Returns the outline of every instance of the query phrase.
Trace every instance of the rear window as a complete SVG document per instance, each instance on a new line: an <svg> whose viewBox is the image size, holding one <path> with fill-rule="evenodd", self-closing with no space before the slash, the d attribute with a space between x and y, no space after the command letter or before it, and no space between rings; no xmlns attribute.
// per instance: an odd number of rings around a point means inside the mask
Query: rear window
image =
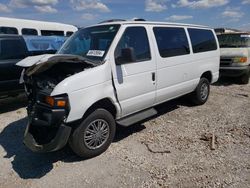
<svg viewBox="0 0 250 188"><path fill-rule="evenodd" d="M0 60L13 59L20 59L25 58L26 54L26 47L24 45L23 41L19 39L2 39L4 40L0 40Z"/></svg>
<svg viewBox="0 0 250 188"><path fill-rule="evenodd" d="M38 33L36 29L24 28L22 30L22 34L25 35L38 35Z"/></svg>
<svg viewBox="0 0 250 188"><path fill-rule="evenodd" d="M152 30L154 30L154 34L157 42L159 52L162 58L163 57L169 57L182 55L189 54L190 52L189 46L186 34L184 28L178 28L160 27L156 27Z"/></svg>
<svg viewBox="0 0 250 188"><path fill-rule="evenodd" d="M18 30L16 28L12 27L0 27L0 34L18 34Z"/></svg>
<svg viewBox="0 0 250 188"><path fill-rule="evenodd" d="M193 51L194 53L198 53L203 52L212 51L217 49L217 45L214 34L213 33L211 30L199 29L193 29L189 28L188 31L191 39Z"/></svg>
<svg viewBox="0 0 250 188"><path fill-rule="evenodd" d="M41 35L44 36L64 36L64 31L60 31L48 30L41 30Z"/></svg>

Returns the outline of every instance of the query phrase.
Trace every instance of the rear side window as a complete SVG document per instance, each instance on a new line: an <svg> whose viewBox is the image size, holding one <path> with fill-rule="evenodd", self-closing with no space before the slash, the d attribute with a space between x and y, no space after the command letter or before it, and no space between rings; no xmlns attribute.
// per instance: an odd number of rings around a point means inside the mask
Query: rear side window
<svg viewBox="0 0 250 188"><path fill-rule="evenodd" d="M22 34L25 35L38 35L38 33L36 29L23 28L22 30Z"/></svg>
<svg viewBox="0 0 250 188"><path fill-rule="evenodd" d="M24 45L23 41L18 39L2 39L4 40L0 40L0 60L15 59L20 59L24 58L27 54L26 53L26 47Z"/></svg>
<svg viewBox="0 0 250 188"><path fill-rule="evenodd" d="M162 58L163 57L169 57L182 55L189 54L190 52L189 46L186 34L184 28L177 28L159 27L155 27L153 30L157 43L159 52Z"/></svg>
<svg viewBox="0 0 250 188"><path fill-rule="evenodd" d="M0 34L18 34L18 30L16 28L12 27L0 27Z"/></svg>
<svg viewBox="0 0 250 188"><path fill-rule="evenodd" d="M137 62L149 60L151 59L149 42L146 30L144 27L128 27L123 34L117 46L115 53L116 60L120 61L120 57L122 57L123 50L126 49L130 49L133 51L135 58L134 56L134 61Z"/></svg>
<svg viewBox="0 0 250 188"><path fill-rule="evenodd" d="M198 53L203 52L215 50L217 49L217 45L214 34L213 33L211 30L197 29L190 29L189 27L188 31L191 39L193 51L194 53Z"/></svg>
<svg viewBox="0 0 250 188"><path fill-rule="evenodd" d="M41 30L41 35L44 36L64 36L64 31L60 31L46 30Z"/></svg>

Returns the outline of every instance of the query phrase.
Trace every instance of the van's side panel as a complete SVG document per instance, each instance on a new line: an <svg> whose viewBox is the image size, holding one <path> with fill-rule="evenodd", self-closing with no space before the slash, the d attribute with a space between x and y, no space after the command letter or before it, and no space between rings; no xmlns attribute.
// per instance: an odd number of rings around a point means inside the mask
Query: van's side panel
<svg viewBox="0 0 250 188"><path fill-rule="evenodd" d="M216 51L212 51L193 54L190 38L187 31L187 27L182 27L184 28L189 42L190 54L170 57L165 58L160 56L159 50L156 47L157 73L157 82L156 101L156 105L163 102L177 97L191 92L195 89L199 82L201 75L205 72L210 71L213 76L213 82L218 80L219 60L219 47ZM155 45L157 46L156 40L154 40ZM175 27L180 28L179 25ZM169 27L168 25L164 27ZM170 27L173 28L173 26Z"/></svg>
<svg viewBox="0 0 250 188"><path fill-rule="evenodd" d="M161 57L157 46L156 39L154 41L157 48L154 50L156 50L157 72L157 85L156 100L156 104L158 104L162 102L192 91L196 86L198 82L198 80L194 75L196 71L193 67L195 66L193 60L193 58L191 54L175 56L171 57ZM170 26L165 26L163 27L170 28L174 28L174 26L168 27ZM176 26L175 28L182 28L184 27L180 27ZM158 26L154 26L152 27L156 27Z"/></svg>
<svg viewBox="0 0 250 188"><path fill-rule="evenodd" d="M217 49L215 50L204 52L196 53L192 53L192 56L194 63L196 71L194 73L194 78L200 78L204 72L210 71L212 75L212 79L211 83L213 83L217 81L219 77L219 73L220 55L220 50L218 40L214 30L209 29L205 28L196 28L194 29L199 29L210 30L213 34L217 45ZM190 40L190 35L188 35L188 36ZM193 27L189 27L187 28L191 28Z"/></svg>
<svg viewBox="0 0 250 188"><path fill-rule="evenodd" d="M150 41L151 36L149 32L148 26L137 24L139 25L126 25L121 28L113 44L114 44L110 50L110 61L112 62L113 76L117 94L118 99L122 109L122 115L123 117L136 112L150 107L154 105L155 101L155 93L156 87L155 83L152 79L152 73L156 73L156 67L154 49L151 44L151 39ZM149 45L151 53L151 59L149 60L139 62L127 63L129 64L116 65L114 55L116 47L125 30L130 27L143 27L146 29L149 41Z"/></svg>

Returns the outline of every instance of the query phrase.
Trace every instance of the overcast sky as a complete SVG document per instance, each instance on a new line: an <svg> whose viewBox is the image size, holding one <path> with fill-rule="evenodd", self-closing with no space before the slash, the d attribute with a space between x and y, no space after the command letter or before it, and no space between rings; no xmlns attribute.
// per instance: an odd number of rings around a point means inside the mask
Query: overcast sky
<svg viewBox="0 0 250 188"><path fill-rule="evenodd" d="M142 18L153 21L163 21L189 23L201 24L213 27L225 27L249 30L250 32L250 0L0 0L0 16L7 17L22 18L49 21L53 21L71 24L79 26L85 26L97 23L104 20L122 18L120 19Z"/></svg>

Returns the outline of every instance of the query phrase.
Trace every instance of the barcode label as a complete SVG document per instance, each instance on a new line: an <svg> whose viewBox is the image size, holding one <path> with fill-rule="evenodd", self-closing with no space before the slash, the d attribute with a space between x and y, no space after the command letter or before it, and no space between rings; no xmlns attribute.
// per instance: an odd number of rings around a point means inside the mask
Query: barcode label
<svg viewBox="0 0 250 188"><path fill-rule="evenodd" d="M103 57L103 56L105 52L106 51L96 50L89 50L87 54L87 56L94 56L99 57Z"/></svg>

